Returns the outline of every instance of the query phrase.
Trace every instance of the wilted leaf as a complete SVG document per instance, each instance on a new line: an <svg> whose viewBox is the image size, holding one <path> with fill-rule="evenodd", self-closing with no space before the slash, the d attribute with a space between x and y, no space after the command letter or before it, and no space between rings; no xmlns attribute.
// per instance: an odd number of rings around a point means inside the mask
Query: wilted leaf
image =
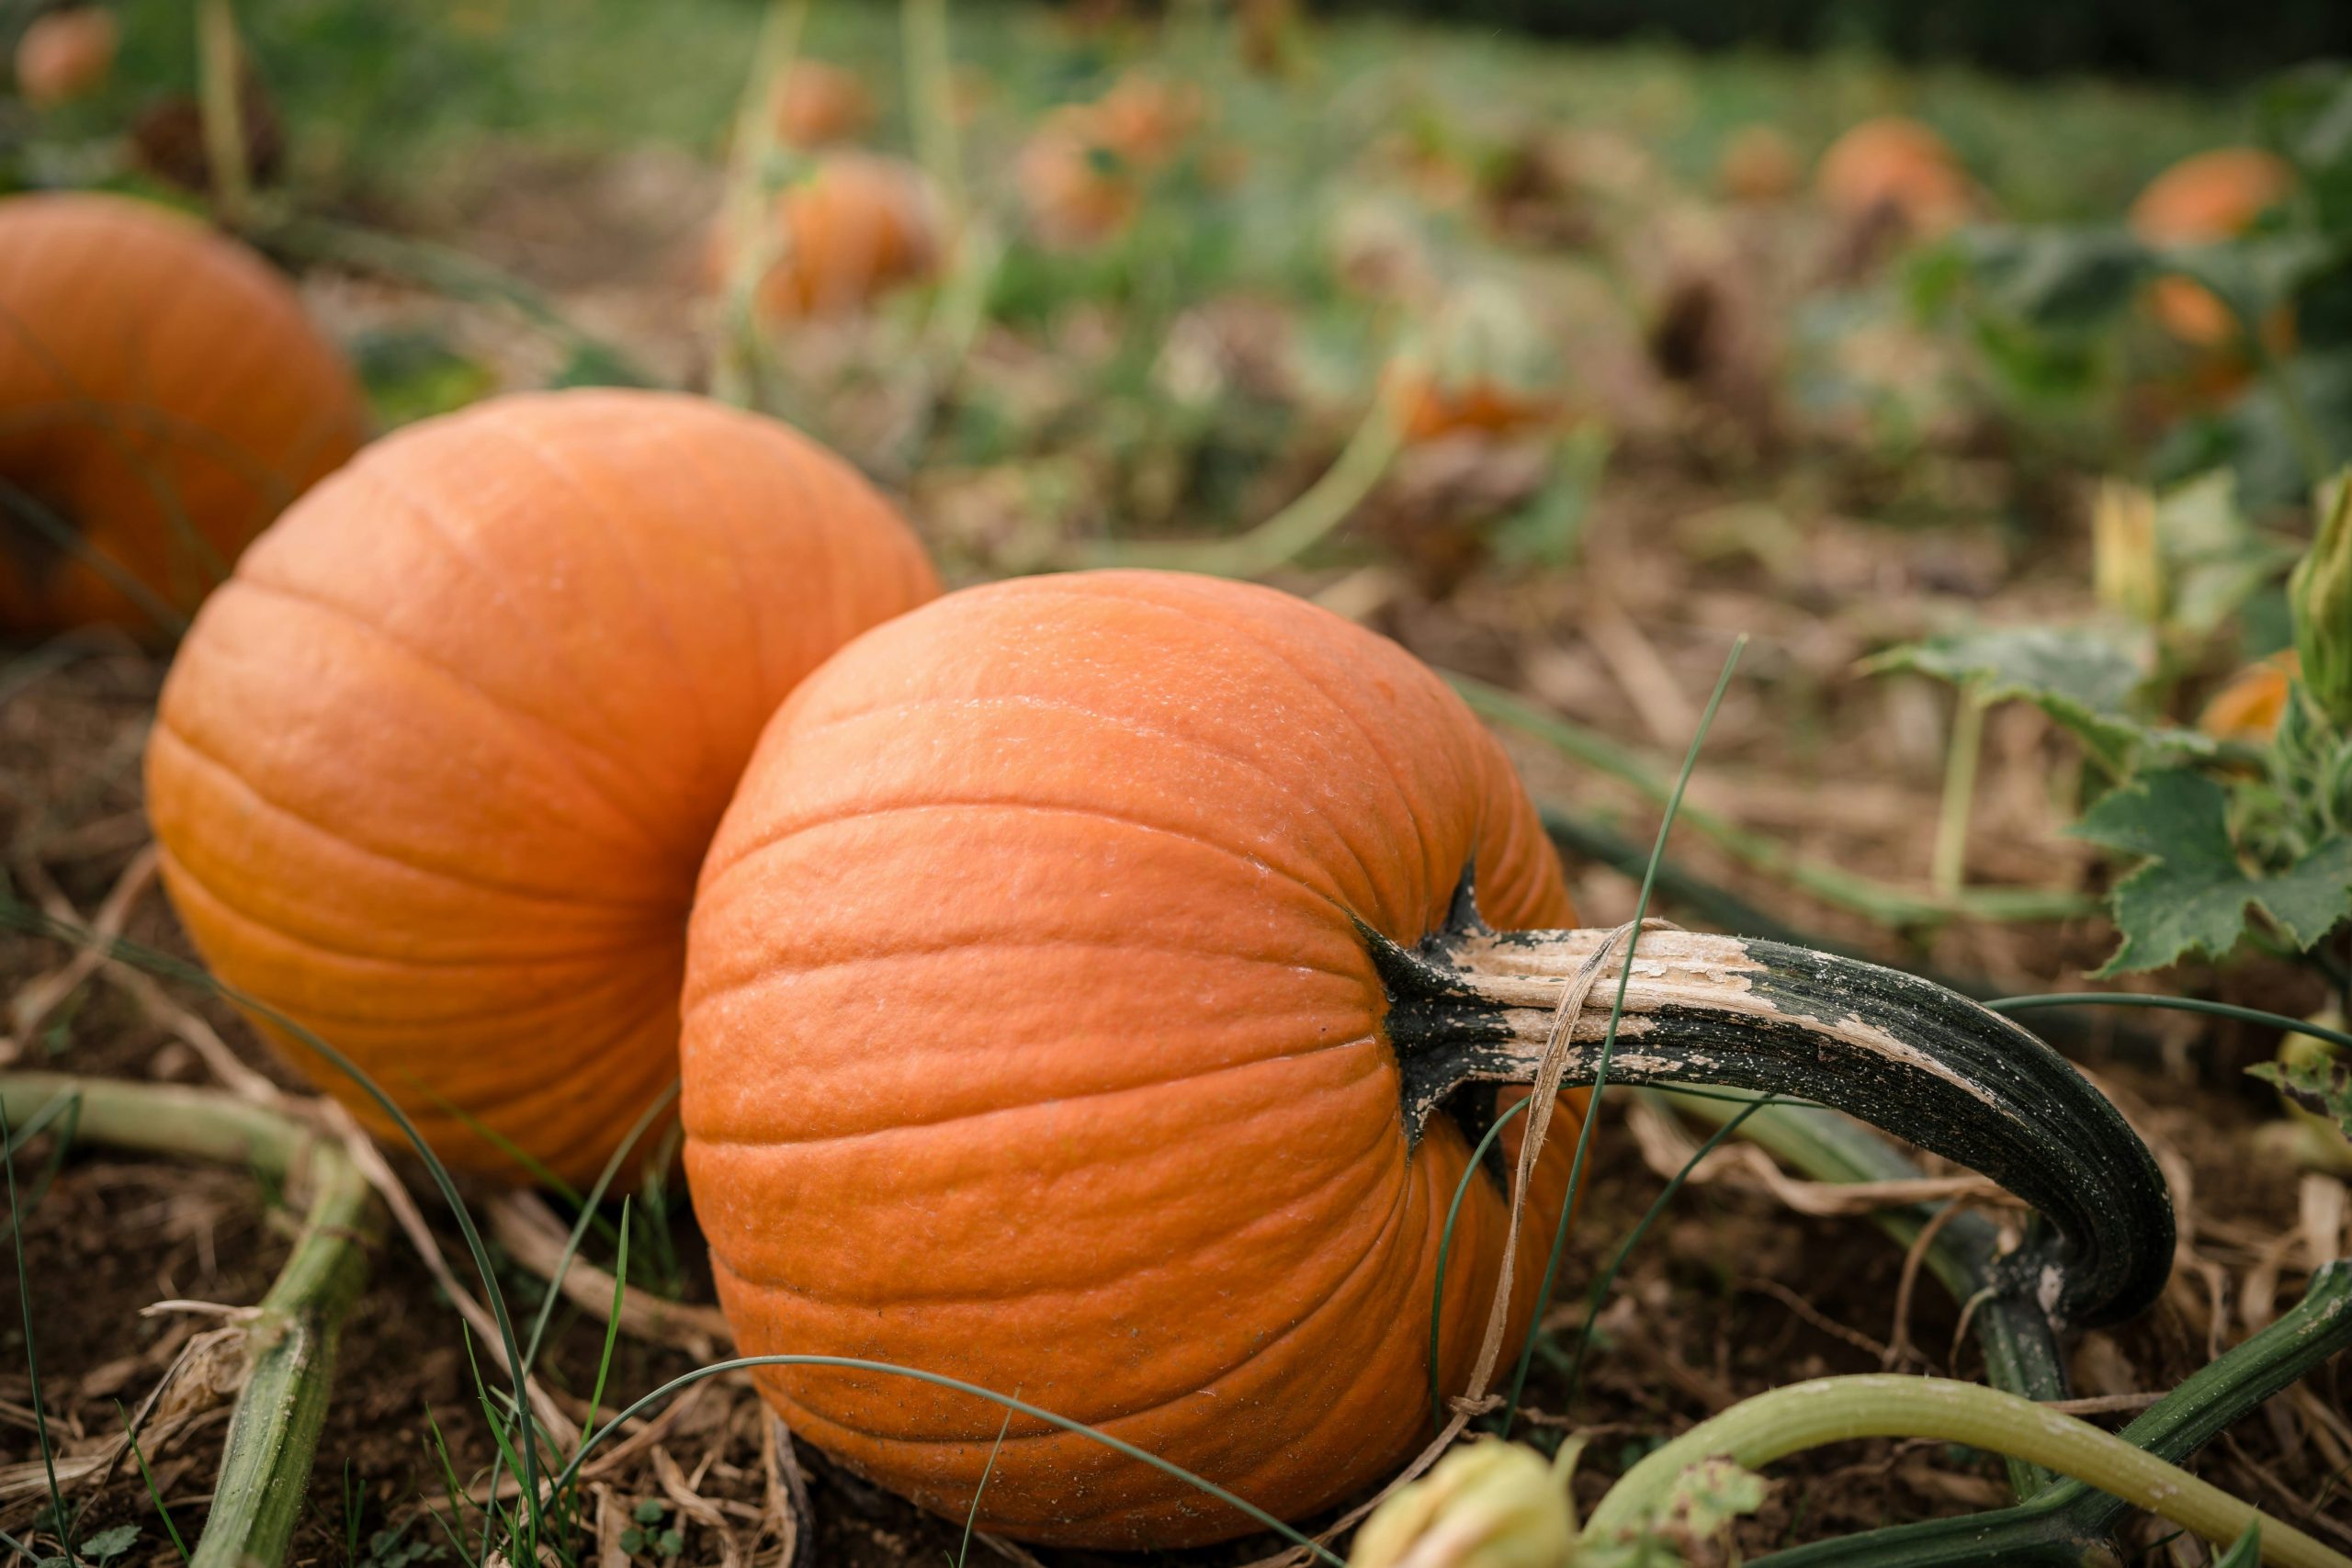
<svg viewBox="0 0 2352 1568"><path fill-rule="evenodd" d="M2241 864L2228 830L2225 793L2214 781L2186 770L2167 769L2143 774L2103 797L2071 832L2119 852L2148 857L2148 863L2116 885L2112 897L2112 916L2125 940L2101 975L2164 966L2194 949L2217 959L2227 953L2245 932L2248 905L2259 905L2300 948L2310 948L2352 908L2352 840L2332 838L2278 876L2249 875Z"/></svg>
<svg viewBox="0 0 2352 1568"><path fill-rule="evenodd" d="M2348 1139L2352 1139L2352 1061L2342 1056L2313 1052L2299 1055L2291 1060L2259 1064L2248 1069L2251 1075L2277 1087L2287 1098L2308 1111L2335 1119Z"/></svg>

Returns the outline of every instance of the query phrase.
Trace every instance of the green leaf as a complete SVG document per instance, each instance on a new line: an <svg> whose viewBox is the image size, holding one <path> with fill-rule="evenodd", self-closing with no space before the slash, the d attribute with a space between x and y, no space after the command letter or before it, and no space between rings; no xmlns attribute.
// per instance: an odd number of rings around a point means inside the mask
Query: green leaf
<svg viewBox="0 0 2352 1568"><path fill-rule="evenodd" d="M2298 554L2291 546L2256 528L2238 502L2236 475L2226 465L2198 474L2163 491L2156 500L2155 525L2158 546L2172 581L2170 621L2198 637L2210 635L2242 609L2248 600L2291 567Z"/></svg>
<svg viewBox="0 0 2352 1568"><path fill-rule="evenodd" d="M127 1523L98 1532L84 1539L79 1547L80 1554L94 1562L104 1562L125 1553L137 1541L141 1529L137 1523Z"/></svg>
<svg viewBox="0 0 2352 1568"><path fill-rule="evenodd" d="M1762 1477L1725 1457L1714 1457L1687 1468L1662 1502L1657 1520L1664 1529L1694 1543L1711 1540L1736 1519L1763 1506L1767 1486Z"/></svg>
<svg viewBox="0 0 2352 1568"><path fill-rule="evenodd" d="M2248 1069L2250 1075L2271 1084L2290 1100L2308 1111L2335 1119L2348 1139L2352 1139L2352 1061L2334 1055L2312 1052L2283 1061L2259 1064Z"/></svg>
<svg viewBox="0 0 2352 1568"><path fill-rule="evenodd" d="M632 1511L632 1517L641 1524L655 1524L662 1520L667 1510L661 1502L648 1498L637 1504Z"/></svg>
<svg viewBox="0 0 2352 1568"><path fill-rule="evenodd" d="M2289 870L2276 876L2249 875L2241 864L2228 829L2226 794L2214 781L2187 770L2165 769L2142 774L2102 798L2070 832L2121 852L2147 857L2147 863L2125 877L2112 891L2112 915L2125 940L2100 975L2162 967L2195 949L2219 960L2244 934L2249 905L2261 907L2300 948L2309 949L2352 908L2352 840L2338 837L2323 843Z"/></svg>
<svg viewBox="0 0 2352 1568"><path fill-rule="evenodd" d="M2023 700L2041 707L2112 766L2143 747L2168 753L2203 755L2213 750L2210 739L2187 730L2144 725L2131 712L2131 699L2147 675L2153 650L2140 632L2093 626L2067 627L2019 626L1952 634L1887 650L1865 663L1869 671L1910 670L1975 689L1985 701Z"/></svg>
<svg viewBox="0 0 2352 1568"><path fill-rule="evenodd" d="M2122 228L2051 227L1993 227L1970 232L1962 242L1984 306L1999 316L2042 332L2086 332L2111 322L2129 304L2151 264L2147 247Z"/></svg>
<svg viewBox="0 0 2352 1568"><path fill-rule="evenodd" d="M2213 1568L2256 1568L2261 1561L2260 1538L2260 1523L2256 1521L2249 1523L2245 1531L2222 1556L2215 1560Z"/></svg>

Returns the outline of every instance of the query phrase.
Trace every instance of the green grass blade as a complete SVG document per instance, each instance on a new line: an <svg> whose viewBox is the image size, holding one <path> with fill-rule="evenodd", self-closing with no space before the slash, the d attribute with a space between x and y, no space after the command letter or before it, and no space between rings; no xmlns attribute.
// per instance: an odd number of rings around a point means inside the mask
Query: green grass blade
<svg viewBox="0 0 2352 1568"><path fill-rule="evenodd" d="M128 1411L117 1400L117 1406L125 1427L126 1438L146 1490L182 1562L189 1561L189 1551L177 1529L150 1466L144 1456ZM356 1562L356 1547L353 1555Z"/></svg>
<svg viewBox="0 0 2352 1568"><path fill-rule="evenodd" d="M17 1271L25 1337L25 1353L35 1429L51 1505L52 1517L69 1566L78 1561L72 1541L73 1533L58 1483L40 1376L28 1274L25 1261L21 1232L17 1225L18 1203L14 1158L15 1142L9 1128L4 1101L0 1101L0 1149L6 1152L0 1162L5 1168L11 1236Z"/></svg>

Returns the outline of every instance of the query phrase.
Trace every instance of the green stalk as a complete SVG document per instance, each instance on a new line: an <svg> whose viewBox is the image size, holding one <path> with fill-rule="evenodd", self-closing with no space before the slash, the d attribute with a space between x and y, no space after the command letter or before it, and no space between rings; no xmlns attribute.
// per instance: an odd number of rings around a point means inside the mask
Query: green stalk
<svg viewBox="0 0 2352 1568"><path fill-rule="evenodd" d="M813 0L771 0L755 46L752 65L736 112L721 216L729 262L722 297L724 322L714 360L712 396L733 406L749 407L756 396L759 334L752 303L761 279L780 258L767 239L763 211L770 193L767 171L776 146L774 102L796 57Z"/></svg>
<svg viewBox="0 0 2352 1568"><path fill-rule="evenodd" d="M2022 1506L1996 1512L1883 1529L1802 1547L1758 1560L1756 1568L2078 1568L2106 1539L2131 1505L2077 1482L2064 1482ZM2199 1371L2120 1431L2121 1439L2169 1461L2179 1463L2263 1403L2352 1346L2352 1263L2336 1262L2314 1273L2301 1301L2265 1329Z"/></svg>
<svg viewBox="0 0 2352 1568"><path fill-rule="evenodd" d="M1368 412L1330 468L1308 489L1271 517L1230 539L1149 543L1102 542L1080 548L1080 565L1153 567L1240 578L1257 578L1284 566L1338 528L1376 487L1406 444L1407 400L1419 384L1417 364L1408 356L1398 356Z"/></svg>
<svg viewBox="0 0 2352 1568"><path fill-rule="evenodd" d="M918 161L946 204L952 231L960 231L965 211L960 145L953 110L948 0L902 0L902 34L910 118Z"/></svg>
<svg viewBox="0 0 2352 1568"><path fill-rule="evenodd" d="M191 1561L192 1568L244 1568L282 1563L288 1556L330 1394L335 1348L343 1317L360 1292L379 1222L373 1197L363 1178L339 1145L281 1113L208 1090L27 1072L0 1077L0 1102L11 1118L33 1114L52 1101L72 1095L81 1101L78 1136L119 1147L198 1158L310 1181L312 1197L288 1261L244 1327L250 1374L232 1413L209 1517Z"/></svg>
<svg viewBox="0 0 2352 1568"><path fill-rule="evenodd" d="M1973 682L1959 693L1950 737L1946 772L1936 828L1929 881L1937 896L1950 900L1964 892L1965 857L1980 761L1986 704Z"/></svg>
<svg viewBox="0 0 2352 1568"><path fill-rule="evenodd" d="M2061 920L2095 913L2097 902L2073 891L2032 888L1970 888L1951 897L1923 897L1866 876L1801 859L1773 836L1748 830L1700 807L1685 806L1680 819L1755 870L1786 881L1823 901L1896 929L1937 925L1960 917L2007 923ZM1595 731L1564 719L1511 693L1467 676L1448 673L1446 679L1477 713L1541 739L1570 759L1623 782L1655 803L1663 804L1671 787L1645 760Z"/></svg>
<svg viewBox="0 0 2352 1568"><path fill-rule="evenodd" d="M249 215L252 203L251 173L248 166L242 97L243 52L230 0L201 0L198 15L200 126L210 175L215 209L226 227L240 229Z"/></svg>
<svg viewBox="0 0 2352 1568"><path fill-rule="evenodd" d="M1746 1400L1656 1450L1624 1475L1596 1507L1583 1537L1590 1544L1631 1534L1646 1521L1689 1467L1721 1455L1750 1469L1814 1447L1866 1438L1923 1438L1960 1443L2030 1460L2120 1497L2224 1547L2258 1524L2262 1536L2262 1562L2286 1568L2352 1568L2352 1560L2143 1450L2095 1426L2000 1391L1953 1380L1876 1374L1820 1379L1776 1389Z"/></svg>

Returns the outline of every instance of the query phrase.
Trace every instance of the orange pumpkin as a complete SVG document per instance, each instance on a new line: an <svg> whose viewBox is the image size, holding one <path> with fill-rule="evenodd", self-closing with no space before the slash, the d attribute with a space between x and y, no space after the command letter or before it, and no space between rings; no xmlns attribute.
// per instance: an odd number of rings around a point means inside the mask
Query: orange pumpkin
<svg viewBox="0 0 2352 1568"><path fill-rule="evenodd" d="M876 116L874 102L862 79L854 73L821 61L796 61L774 94L771 107L776 138L784 145L806 150L856 138L871 127Z"/></svg>
<svg viewBox="0 0 2352 1568"><path fill-rule="evenodd" d="M2301 673L2299 655L2289 649L2245 667L2231 678L2209 701L2198 718L2198 729L2216 739L2266 747L2275 737L2291 692L2292 681Z"/></svg>
<svg viewBox="0 0 2352 1568"><path fill-rule="evenodd" d="M294 292L257 254L190 218L145 202L97 194L40 194L0 199L0 631L28 635L106 623L156 638L173 634L247 544L288 502L350 456L365 434L366 407L353 374L338 350L308 321Z"/></svg>
<svg viewBox="0 0 2352 1568"><path fill-rule="evenodd" d="M199 616L166 682L146 761L148 802L174 906L215 974L314 1031L367 1068L454 1163L512 1179L524 1175L503 1139L575 1187L593 1179L628 1127L673 1076L687 906L705 847L764 721L804 675L852 636L932 596L935 580L906 525L851 468L782 424L679 394L581 389L510 397L404 429L379 443L290 511L249 553ZM382 1134L385 1122L342 1075L281 1039L292 1060Z"/></svg>
<svg viewBox="0 0 2352 1568"><path fill-rule="evenodd" d="M1783 201L1794 194L1802 181L1802 167L1795 149L1785 135L1773 126L1759 123L1743 126L1727 140L1719 157L1716 178L1719 190L1729 200L1748 205L1769 205Z"/></svg>
<svg viewBox="0 0 2352 1568"><path fill-rule="evenodd" d="M50 107L92 93L104 85L111 72L119 43L119 27L111 13L91 5L44 13L28 25L19 38L14 61L18 90L27 102L37 108Z"/></svg>
<svg viewBox="0 0 2352 1568"><path fill-rule="evenodd" d="M1015 166L1015 183L1035 236L1048 247L1079 250L1102 243L1125 231L1143 208L1143 188L1138 168L1110 141L1087 106L1067 106L1049 114L1020 151Z"/></svg>
<svg viewBox="0 0 2352 1568"><path fill-rule="evenodd" d="M761 319L771 322L847 313L869 304L893 288L933 276L941 261L943 220L930 185L918 169L901 160L858 152L827 154L777 197L772 233L779 253L756 287L755 308Z"/></svg>
<svg viewBox="0 0 2352 1568"><path fill-rule="evenodd" d="M1859 123L1841 135L1825 152L1815 171L1815 194L1829 210L1849 220L1894 221L1910 235L1929 239L1958 227L1973 215L1977 204L1976 189L1945 140L1923 123L1901 117L1887 117Z"/></svg>
<svg viewBox="0 0 2352 1568"><path fill-rule="evenodd" d="M1416 1145L1403 1117L1382 987L1355 919L1409 946L1445 924L1463 866L1476 860L1477 908L1503 927L1563 923L1571 910L1553 853L1499 748L1440 680L1391 642L1299 600L1260 587L1169 573L1101 572L1005 582L962 592L860 638L801 687L767 730L706 863L692 924L683 1058L688 1173L740 1349L877 1356L1010 1391L1203 1472L1281 1514L1309 1512L1374 1480L1427 1436L1430 1302L1439 1235L1469 1148L1451 1119L1433 1117ZM1247 1522L1154 1472L1017 1418L988 1476L980 1527L1047 1541L1164 1547L1234 1535ZM959 1517L989 1460L1000 1411L898 1380L795 1370L763 1382L795 1429L865 1473ZM1504 1243L1502 1188L1472 1183L1450 1256L1442 1372L1458 1390L1477 1348ZM1565 1112L1546 1143L1519 1258L1513 1335L1528 1321L1577 1127Z"/></svg>
<svg viewBox="0 0 2352 1568"><path fill-rule="evenodd" d="M2144 189L2131 209L2128 220L2134 235L2156 246L2204 244L2230 239L2246 231L2265 212L2283 201L2292 191L2294 177L2291 166L2272 153L2252 147L2216 149L2185 159L2162 174ZM2220 347L2236 340L2240 328L2235 317L2222 300L2190 277L2168 276L2158 279L2150 291L2150 304L2159 321L2178 340L2202 347ZM2292 337L2292 318L2284 316L2265 324L2265 333L2282 349Z"/></svg>
<svg viewBox="0 0 2352 1568"><path fill-rule="evenodd" d="M1152 76L1130 72L1088 109L1103 141L1129 161L1147 170L1159 166L1171 159L1203 118L1204 105L1200 89L1189 84L1171 84Z"/></svg>
<svg viewBox="0 0 2352 1568"><path fill-rule="evenodd" d="M1570 907L1542 826L1498 746L1442 681L1390 641L1268 588L1171 573L1114 571L1008 581L958 592L865 634L810 677L770 722L704 863L689 933L682 1059L687 1169L723 1304L742 1352L854 1357L963 1379L1095 1426L1284 1517L1306 1514L1376 1481L1428 1436L1432 1393L1466 1387L1507 1258L1506 1184L1468 1169L1471 1131L1552 1063L1556 1085L1593 1081L1608 1005L1566 1016L1572 976L1627 976L1618 1082L1700 1081L1813 1098L1864 1113L2010 1186L2050 1220L2005 1267L2004 1289L2062 1325L2113 1321L2163 1290L2175 1245L2160 1168L2115 1110L2045 1044L1970 1000L1911 976L1813 951L1693 933L1648 932L1629 972L1603 932L1558 930ZM1204 1543L1250 1528L1240 1513L1082 1438L966 1394L861 1368L765 1367L763 1390L797 1431L856 1470L979 1528L1055 1543L1136 1548ZM1585 1100L1568 1093L1531 1175L1501 1343L1515 1348L1534 1307ZM1456 1192L1461 1198L1430 1363L1438 1254Z"/></svg>
<svg viewBox="0 0 2352 1568"><path fill-rule="evenodd" d="M1473 375L1451 383L1423 371L1412 375L1408 386L1389 389L1406 399L1405 437L1409 443L1423 443L1459 434L1506 435L1550 425L1561 418L1564 405L1558 395L1516 386L1493 377Z"/></svg>

